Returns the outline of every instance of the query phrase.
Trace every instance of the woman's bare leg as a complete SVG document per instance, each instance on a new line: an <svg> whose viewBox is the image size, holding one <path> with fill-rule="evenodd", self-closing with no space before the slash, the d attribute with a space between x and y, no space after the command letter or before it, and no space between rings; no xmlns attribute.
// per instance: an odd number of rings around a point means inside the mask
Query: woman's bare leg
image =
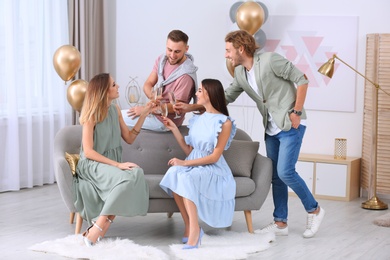
<svg viewBox="0 0 390 260"><path fill-rule="evenodd" d="M183 202L187 213L189 218L189 238L187 244L193 246L197 244L199 238L200 232L196 205L190 200L183 198Z"/></svg>
<svg viewBox="0 0 390 260"><path fill-rule="evenodd" d="M178 207L184 222L185 226L185 231L183 236L186 237L190 236L189 235L189 225L190 227L189 217L186 210L183 200L183 197L182 197L175 193L173 193L173 196L176 203Z"/></svg>
<svg viewBox="0 0 390 260"><path fill-rule="evenodd" d="M109 228L116 216L114 215L111 215L107 216L107 220L106 218L107 223L105 223L105 227L101 228L103 229L102 235L102 239L104 237Z"/></svg>

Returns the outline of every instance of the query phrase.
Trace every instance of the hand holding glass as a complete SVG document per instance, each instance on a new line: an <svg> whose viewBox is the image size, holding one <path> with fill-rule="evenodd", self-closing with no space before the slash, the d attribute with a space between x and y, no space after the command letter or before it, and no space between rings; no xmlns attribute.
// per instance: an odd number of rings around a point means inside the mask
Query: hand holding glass
<svg viewBox="0 0 390 260"><path fill-rule="evenodd" d="M171 104L174 105L176 104L176 100L175 96L173 92L169 92L169 99ZM180 118L181 116L177 114L177 113L175 110L175 115L174 119Z"/></svg>

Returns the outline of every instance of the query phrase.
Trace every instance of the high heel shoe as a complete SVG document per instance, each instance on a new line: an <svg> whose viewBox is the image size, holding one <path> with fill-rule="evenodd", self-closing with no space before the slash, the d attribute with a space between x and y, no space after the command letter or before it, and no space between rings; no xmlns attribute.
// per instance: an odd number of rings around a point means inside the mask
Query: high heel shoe
<svg viewBox="0 0 390 260"><path fill-rule="evenodd" d="M92 221L92 225L88 228L87 229L83 234L84 239L84 243L89 247L94 245L102 240L104 235L98 236L95 243L94 243L90 240L87 237L88 234L90 229L94 226L101 232L103 232L103 229L97 225L95 221ZM105 219L111 224L115 222L114 221L108 218Z"/></svg>
<svg viewBox="0 0 390 260"><path fill-rule="evenodd" d="M185 244L188 242L188 237L182 237L182 243Z"/></svg>
<svg viewBox="0 0 390 260"><path fill-rule="evenodd" d="M95 223L94 223L89 227L88 227L86 231L83 233L83 237L84 243L85 243L87 247L91 247L93 246L103 238L100 236L97 238L96 242L93 242L87 238L88 233L89 235L89 230L93 227L95 227L101 232L104 230Z"/></svg>
<svg viewBox="0 0 390 260"><path fill-rule="evenodd" d="M201 246L201 241L202 237L204 234L204 232L202 228L200 228L200 232L198 240L196 245L192 246L187 244L183 246L182 250L183 249L194 249L199 247L200 244Z"/></svg>

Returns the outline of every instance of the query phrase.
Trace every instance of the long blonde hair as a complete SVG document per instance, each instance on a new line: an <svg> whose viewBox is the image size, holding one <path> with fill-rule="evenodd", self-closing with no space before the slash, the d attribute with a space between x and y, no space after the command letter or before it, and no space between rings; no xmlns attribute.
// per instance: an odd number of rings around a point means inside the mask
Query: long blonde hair
<svg viewBox="0 0 390 260"><path fill-rule="evenodd" d="M88 85L83 104L80 116L79 121L82 126L86 121L91 121L95 124L103 121L107 117L109 104L108 103L108 97L107 95L109 87L110 75L109 73L102 73L93 77L90 81Z"/></svg>

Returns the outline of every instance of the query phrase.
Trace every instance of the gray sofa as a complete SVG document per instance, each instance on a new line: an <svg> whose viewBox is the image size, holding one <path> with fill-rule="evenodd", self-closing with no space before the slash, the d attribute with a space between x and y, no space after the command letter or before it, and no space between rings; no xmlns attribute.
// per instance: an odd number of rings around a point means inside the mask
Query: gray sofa
<svg viewBox="0 0 390 260"><path fill-rule="evenodd" d="M242 129L237 129L237 133L228 150L223 153L235 177L237 190L236 191L236 200L235 211L244 211L248 230L249 232L253 233L251 211L260 209L268 194L271 185L272 167L270 159L258 154L258 142L253 142L249 136ZM159 133L146 130L142 130L133 144L130 145L123 142L123 151L122 160L136 163L144 170L145 178L149 186L149 208L148 213L167 212L169 217L175 212L179 212L174 200L170 197L160 188L159 183L165 173L169 167L167 163L170 158L175 157L184 159L185 155L176 141L171 132ZM81 134L82 128L79 124L65 127L59 130L55 137L54 148L54 165L56 181L63 200L70 212L70 223L73 223L76 209L73 204L72 185L72 175L70 167L65 157L65 152L78 155L81 143ZM77 214L75 233L80 233L83 221L81 217ZM181 126L180 130L185 136L188 132L187 126Z"/></svg>

